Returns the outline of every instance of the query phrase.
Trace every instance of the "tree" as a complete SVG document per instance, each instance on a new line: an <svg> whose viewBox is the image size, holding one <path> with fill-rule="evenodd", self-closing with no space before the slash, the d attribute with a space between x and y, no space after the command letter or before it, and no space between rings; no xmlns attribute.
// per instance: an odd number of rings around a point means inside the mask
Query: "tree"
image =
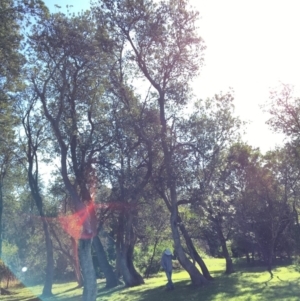
<svg viewBox="0 0 300 301"><path fill-rule="evenodd" d="M261 254L272 277L272 264L280 241L286 234L294 218L292 206L294 196L292 187L294 183L288 179L288 168L287 161L283 158L284 152L278 150L268 153L263 157L249 147L241 145L236 145L231 154L231 159L235 166L235 173L239 174L235 181L238 202L236 206L239 229L244 231L244 236L249 237L253 237L259 248Z"/></svg>
<svg viewBox="0 0 300 301"><path fill-rule="evenodd" d="M1 0L0 3L0 60L1 64L0 69L0 87L1 103L9 101L9 97L6 93L18 90L18 85L20 84L21 70L25 62L25 57L21 50L22 46L21 44L23 37L22 26L28 24L30 18L38 18L44 15L47 15L48 11L43 1L39 0L28 1L24 0Z"/></svg>
<svg viewBox="0 0 300 301"><path fill-rule="evenodd" d="M274 131L283 133L291 142L298 145L299 141L300 125L299 121L300 115L300 99L293 96L293 90L291 86L287 85L282 85L282 88L277 90L276 89L270 92L270 104L265 106L265 107L271 115L267 123L272 127Z"/></svg>
<svg viewBox="0 0 300 301"><path fill-rule="evenodd" d="M20 71L23 61L23 56L19 53L21 39L20 28L19 24L20 16L18 15L17 10L12 1L5 0L1 0L0 5L0 66L0 128L2 133L0 140L0 204L0 259L2 256L2 221L4 201L3 188L5 178L10 167L13 153L14 133L13 128L16 122L12 110L12 101L9 97L8 92L14 90L13 87L20 75Z"/></svg>
<svg viewBox="0 0 300 301"><path fill-rule="evenodd" d="M164 156L166 186L170 197L167 201L171 209L171 216L170 221L175 247L179 262L188 272L194 285L201 285L206 282L204 278L186 256L182 247L178 225L177 190L177 177L174 167L174 147L176 143L176 114L185 103L189 96L189 81L197 74L201 57L201 52L204 47L201 39L196 35L195 24L198 14L188 8L187 1L163 1L158 4L151 1L121 1L100 1L98 7L104 9L112 31L126 41L128 52L128 58L151 86L151 100L146 105L152 104L159 108L161 150Z"/></svg>
<svg viewBox="0 0 300 301"><path fill-rule="evenodd" d="M282 86L270 92L270 102L265 105L265 109L271 116L267 122L275 132L283 133L285 137L285 149L284 151L289 158L290 162L294 162L290 166L289 179L294 183L298 183L300 167L299 145L300 129L300 98L294 95L293 86L281 84ZM293 208L297 225L297 227L299 226L298 213L299 204L297 195L299 195L299 187L294 184L293 191L294 197Z"/></svg>
<svg viewBox="0 0 300 301"><path fill-rule="evenodd" d="M19 122L14 112L14 107L16 100L16 93L23 88L22 79L22 68L25 62L25 58L21 51L22 47L21 43L23 38L22 31L22 25L31 18L35 18L48 13L43 1L38 0L34 1L10 0L1 0L0 3L0 129L2 134L0 140L0 163L1 167L0 182L0 257L1 259L2 241L2 228L3 202L3 191L4 179L8 172L12 162L14 145L14 128Z"/></svg>
<svg viewBox="0 0 300 301"><path fill-rule="evenodd" d="M134 267L133 258L134 247L137 237L135 230L138 224L139 206L143 196L143 192L149 182L152 171L153 152L152 147L152 140L148 137L144 139L147 127L144 128L140 125L145 123L149 118L150 113L141 106L135 102L134 98L127 98L116 93L117 99L112 115L113 141L111 145L110 162L106 162L102 168L109 177L112 187L110 198L111 207L115 212L115 216L117 224L116 237L117 264L120 268L126 286L135 286L144 283L143 279ZM122 101L119 100L120 96Z"/></svg>
<svg viewBox="0 0 300 301"><path fill-rule="evenodd" d="M231 93L216 95L212 98L205 101L198 101L195 105L195 109L191 116L181 124L182 140L181 149L184 156L179 161L184 162L187 167L186 172L180 171L182 179L182 196L183 200L178 202L184 204L189 204L194 211L198 213L201 217L205 216L216 232L226 261L226 273L231 273L233 270L232 262L227 247L226 242L229 238L232 227L234 213L233 200L228 193L226 185L227 178L230 173L227 158L227 153L230 145L239 139L239 133L241 122L238 118L234 117L233 97Z"/></svg>
<svg viewBox="0 0 300 301"><path fill-rule="evenodd" d="M12 129L7 127L2 136L5 140L1 141L0 148L0 258L2 258L2 224L3 224L2 220L4 204L5 195L4 192L5 182L8 178L8 174L10 170L11 166L13 162L14 138L14 133Z"/></svg>
<svg viewBox="0 0 300 301"><path fill-rule="evenodd" d="M44 237L40 219L36 217L38 213L31 196L26 173L23 163L19 161L10 172L10 175L5 184L5 197L3 221L3 241L4 245L3 254L3 260L7 267L12 271L16 278L21 279L25 285L28 285L30 280L42 279L44 270L41 266L45 264L44 255L46 253L45 244L41 243ZM21 270L24 266L30 268L30 278L22 276Z"/></svg>
<svg viewBox="0 0 300 301"><path fill-rule="evenodd" d="M96 235L97 222L93 200L93 194L95 190L96 179L95 166L102 152L109 144L109 132L105 122L107 105L105 101L105 76L109 59L109 44L105 36L105 31L103 27L97 28L87 12L80 15L68 18L61 14L54 14L49 18L41 20L33 29L30 39L30 45L33 52L30 55L31 68L28 73L32 86L32 92L40 103L44 114L50 125L57 143L53 146L60 157L62 178L71 200L73 209L76 213L71 217L79 220L79 228L73 233L79 240L79 255L84 284L83 300L91 301L96 299L97 290L95 272L93 266L91 251L92 238Z"/></svg>
<svg viewBox="0 0 300 301"><path fill-rule="evenodd" d="M46 251L46 260L47 262L45 274L46 276L42 296L52 296L52 288L54 272L53 245L50 234L49 225L46 218L45 207L40 185L39 168L39 162L38 153L46 142L48 138L45 134L45 126L46 128L45 120L40 119L40 116L34 115L34 109L35 101L30 101L22 119L22 123L25 131L26 139L24 148L28 164L28 180L32 196L38 209L38 211L42 221L45 239Z"/></svg>

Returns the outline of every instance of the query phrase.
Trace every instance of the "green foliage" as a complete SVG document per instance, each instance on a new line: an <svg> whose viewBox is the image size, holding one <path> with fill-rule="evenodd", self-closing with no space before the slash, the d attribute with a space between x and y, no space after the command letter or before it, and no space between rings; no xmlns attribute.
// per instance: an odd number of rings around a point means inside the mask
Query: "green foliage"
<svg viewBox="0 0 300 301"><path fill-rule="evenodd" d="M2 280L6 280L8 284L9 280L10 280L14 279L16 274L20 274L19 273L15 273L13 272L20 271L20 262L19 260L17 250L18 252L17 246L8 243L8 242L4 241L2 247L2 260L0 260L0 284Z"/></svg>
<svg viewBox="0 0 300 301"><path fill-rule="evenodd" d="M4 241L3 244L3 260L9 265L13 265L16 260L16 255L17 257L18 250L17 246L9 243L10 242Z"/></svg>
<svg viewBox="0 0 300 301"><path fill-rule="evenodd" d="M165 241L161 242L156 246L150 245L145 246L141 245L136 245L134 252L134 261L136 266L142 274L148 277L151 275L157 274L161 269L161 257L163 253L166 248L170 248L171 245L172 247L172 240L170 239Z"/></svg>

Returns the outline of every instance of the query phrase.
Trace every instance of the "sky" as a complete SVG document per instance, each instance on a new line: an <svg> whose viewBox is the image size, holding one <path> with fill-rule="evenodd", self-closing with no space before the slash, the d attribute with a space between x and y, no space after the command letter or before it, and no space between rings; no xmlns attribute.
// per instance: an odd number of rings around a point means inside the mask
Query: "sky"
<svg viewBox="0 0 300 301"><path fill-rule="evenodd" d="M235 92L235 100L236 114L249 123L244 140L255 147L260 147L262 152L272 149L277 145L282 144L284 137L279 134L274 134L265 123L269 116L259 107L269 101L269 90L280 87L281 83L294 85L295 96L300 96L300 37L299 33L300 25L299 13L300 9L300 0L190 0L190 3L200 12L199 33L204 40L207 47L204 57L204 63L199 76L194 83L194 90L197 98L208 98L221 91L226 93L231 86ZM74 12L89 8L89 0L44 0L51 12L57 12L58 8L53 5L57 4L63 8L68 4L72 3Z"/></svg>

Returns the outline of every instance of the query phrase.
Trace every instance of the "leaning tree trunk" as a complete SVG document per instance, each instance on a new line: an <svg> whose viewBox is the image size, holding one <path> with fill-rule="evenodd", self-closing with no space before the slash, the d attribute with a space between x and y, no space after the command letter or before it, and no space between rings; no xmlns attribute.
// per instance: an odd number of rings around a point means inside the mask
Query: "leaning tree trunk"
<svg viewBox="0 0 300 301"><path fill-rule="evenodd" d="M176 178L177 176L173 168L173 164L172 160L173 152L169 137L168 135L167 122L165 114L165 96L164 91L158 88L159 96L158 102L160 109L161 139L162 148L164 156L164 161L166 172L167 187L169 191L170 195L170 207L171 215L170 219L172 235L173 237L176 254L179 261L182 266L188 273L191 279L192 285L196 286L200 286L207 283L207 279L203 276L193 263L189 260L185 254L181 244L180 236L177 224L178 220L178 207L177 203Z"/></svg>
<svg viewBox="0 0 300 301"><path fill-rule="evenodd" d="M171 218L170 218L172 234L174 242L176 254L179 261L181 265L188 273L191 279L192 285L195 286L201 286L207 283L208 280L204 277L192 262L186 256L181 244L180 237L180 236L177 225L178 219L177 202L173 201L176 200L176 192L174 188L172 188L171 191L171 199L173 198L172 206L171 211Z"/></svg>
<svg viewBox="0 0 300 301"><path fill-rule="evenodd" d="M93 239L93 247L96 253L97 258L100 268L103 272L105 276L106 280L106 288L112 288L118 285L119 281L116 275L113 270L112 266L108 262L106 254L100 239L98 235L96 235Z"/></svg>
<svg viewBox="0 0 300 301"><path fill-rule="evenodd" d="M177 199L176 186L173 180L169 185L170 193L171 205L163 193L162 195L164 200L171 214L170 221L175 250L177 258L182 267L187 271L192 281L192 285L197 286L201 286L207 283L208 279L202 275L196 267L187 257L182 247L181 242L180 236L178 228L181 226L180 219L178 212ZM186 240L187 240L187 244L192 241L188 235L184 235ZM187 234L184 227L180 229L183 230L185 234ZM201 267L206 267L205 264ZM201 260L198 261L201 263ZM209 273L207 269L208 275Z"/></svg>
<svg viewBox="0 0 300 301"><path fill-rule="evenodd" d="M189 235L179 215L178 217L179 227L184 238L187 246L190 252L193 259L197 262L201 269L204 277L208 280L213 280L213 278L210 274L208 269L205 263L197 251L190 236Z"/></svg>
<svg viewBox="0 0 300 301"><path fill-rule="evenodd" d="M82 270L84 286L82 298L82 301L89 301L96 300L97 293L96 276L93 264L92 257L91 249L92 243L92 239L79 239L78 250L79 257L81 270Z"/></svg>
<svg viewBox="0 0 300 301"><path fill-rule="evenodd" d="M134 246L130 245L123 247L121 252L120 261L123 278L126 287L132 287L144 284L144 281L142 277L136 270L133 263L133 254Z"/></svg>
<svg viewBox="0 0 300 301"><path fill-rule="evenodd" d="M144 278L149 278L149 276L151 272L152 265L154 258L156 250L157 244L158 246L159 238L156 237L153 250L152 255L150 259L149 265L147 266L144 276L146 277Z"/></svg>

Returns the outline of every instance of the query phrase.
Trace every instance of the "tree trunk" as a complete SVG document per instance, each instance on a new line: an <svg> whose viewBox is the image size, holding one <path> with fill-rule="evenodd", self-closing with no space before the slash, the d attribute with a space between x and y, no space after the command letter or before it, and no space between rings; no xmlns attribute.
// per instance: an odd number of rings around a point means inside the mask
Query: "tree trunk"
<svg viewBox="0 0 300 301"><path fill-rule="evenodd" d="M131 212L127 212L126 217L123 212L119 215L119 225L118 230L116 247L117 253L117 257L119 261L119 264L123 279L126 287L132 287L144 284L144 281L142 277L136 270L133 263L133 254L135 242L135 237L133 229L133 215Z"/></svg>
<svg viewBox="0 0 300 301"><path fill-rule="evenodd" d="M227 245L226 244L226 240L223 234L221 226L219 221L218 220L216 224L217 228L217 231L221 245L222 249L223 255L226 261L226 269L225 273L228 274L230 274L234 272L232 260L228 251Z"/></svg>
<svg viewBox="0 0 300 301"><path fill-rule="evenodd" d="M46 262L45 279L42 296L45 297L52 296L52 290L54 270L53 247L50 234L48 222L47 222L43 208L43 200L41 195L38 181L38 177L33 173L33 168L34 156L30 156L30 151L28 151L28 161L29 165L28 172L28 177L31 194L36 204L40 216L42 221L45 238L46 254ZM31 149L29 146L29 150Z"/></svg>
<svg viewBox="0 0 300 301"><path fill-rule="evenodd" d="M266 264L267 268L267 270L270 274L271 279L273 279L272 267L273 261L273 254L274 254L273 250L273 246L268 248L267 249L264 255L264 260Z"/></svg>
<svg viewBox="0 0 300 301"><path fill-rule="evenodd" d="M273 278L272 269L274 253L274 248L272 243L271 246L268 246L267 249L265 256L266 259L265 259L267 267L267 269L271 276L271 278Z"/></svg>
<svg viewBox="0 0 300 301"><path fill-rule="evenodd" d="M2 223L3 207L3 201L2 184L2 179L0 179L0 261L2 257Z"/></svg>
<svg viewBox="0 0 300 301"><path fill-rule="evenodd" d="M8 274L7 278L6 289L10 288L9 287L10 277L12 277Z"/></svg>
<svg viewBox="0 0 300 301"><path fill-rule="evenodd" d="M154 245L153 253L152 254L149 264L146 269L144 276L147 278L149 278L150 273L152 265L156 250L157 245L159 241L159 238L156 237Z"/></svg>
<svg viewBox="0 0 300 301"><path fill-rule="evenodd" d="M118 245L118 239L117 237L116 250L116 261L115 272L118 279L120 279L122 277L121 262L121 247L119 243Z"/></svg>
<svg viewBox="0 0 300 301"><path fill-rule="evenodd" d="M100 239L98 235L96 235L93 239L93 247L96 253L96 254L100 268L103 272L105 276L106 280L106 288L111 288L116 286L119 284L119 280L114 272L112 267L109 263L106 256L103 246Z"/></svg>
<svg viewBox="0 0 300 301"><path fill-rule="evenodd" d="M53 247L50 235L48 222L43 217L42 219L44 232L45 236L46 252L47 263L46 268L46 273L45 282L44 284L42 296L46 297L51 296L52 296L52 288L54 272L54 266L53 251Z"/></svg>
<svg viewBox="0 0 300 301"><path fill-rule="evenodd" d="M124 248L122 248L120 259L121 270L122 272L124 282L126 287L132 287L144 284L144 281L142 277L136 270L133 263L133 251L134 247L130 245L128 246L124 246Z"/></svg>
<svg viewBox="0 0 300 301"><path fill-rule="evenodd" d="M187 246L190 252L193 259L197 262L201 269L204 277L208 280L213 280L213 277L211 276L207 267L203 260L196 250L192 240L189 235L180 217L178 215L179 227L184 238Z"/></svg>
<svg viewBox="0 0 300 301"><path fill-rule="evenodd" d="M176 254L177 258L181 265L188 273L191 279L192 285L195 286L201 286L207 283L208 280L204 277L196 267L186 256L182 247L180 239L180 235L177 226L178 215L177 210L177 205L175 202L175 206L173 206L170 219L171 225L172 234L174 242ZM172 198L172 193L171 196Z"/></svg>
<svg viewBox="0 0 300 301"><path fill-rule="evenodd" d="M251 261L250 258L248 251L246 251L246 254L247 264L250 264Z"/></svg>
<svg viewBox="0 0 300 301"><path fill-rule="evenodd" d="M78 283L78 287L82 287L83 286L83 282L82 275L80 269L79 262L78 249L78 245L76 240L71 235L71 242L73 250L73 261L72 259L74 271L77 283Z"/></svg>
<svg viewBox="0 0 300 301"><path fill-rule="evenodd" d="M78 251L81 269L83 278L84 286L83 290L82 301L96 301L97 293L97 285L95 272L93 264L91 251L92 239L79 239Z"/></svg>
<svg viewBox="0 0 300 301"><path fill-rule="evenodd" d="M159 96L158 102L159 106L160 117L161 131L161 143L164 156L164 162L166 170L166 177L167 187L169 191L170 197L170 203L168 206L171 212L170 220L172 233L176 254L179 261L181 265L188 273L191 279L192 285L196 286L200 286L207 283L207 279L203 276L193 263L187 258L181 245L180 236L177 225L178 219L177 190L176 192L177 185L176 180L177 176L173 168L173 164L172 160L173 152L171 144L169 139L167 127L167 123L165 113L165 92L158 88ZM169 202L165 200L167 204Z"/></svg>

